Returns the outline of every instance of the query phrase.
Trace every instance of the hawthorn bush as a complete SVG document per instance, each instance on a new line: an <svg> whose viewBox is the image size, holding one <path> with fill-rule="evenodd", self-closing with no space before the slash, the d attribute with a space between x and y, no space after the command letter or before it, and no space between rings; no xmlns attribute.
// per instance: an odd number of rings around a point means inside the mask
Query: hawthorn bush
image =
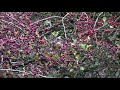
<svg viewBox="0 0 120 90"><path fill-rule="evenodd" d="M109 12L66 12L10 12L0 12L0 76L6 78L76 78L87 77L85 78L92 77L120 77L120 58L119 53L120 48L119 43L120 33L119 35L120 28L119 13Z"/></svg>

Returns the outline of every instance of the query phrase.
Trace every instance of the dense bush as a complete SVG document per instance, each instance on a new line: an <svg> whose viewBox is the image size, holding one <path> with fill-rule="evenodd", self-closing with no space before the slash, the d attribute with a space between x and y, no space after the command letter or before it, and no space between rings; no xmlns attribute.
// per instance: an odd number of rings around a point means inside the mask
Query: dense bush
<svg viewBox="0 0 120 90"><path fill-rule="evenodd" d="M72 77L70 78L77 77L114 77L115 75L120 78L119 71L119 62L120 64L119 51L120 47L119 46L119 30L120 26L119 19L119 13L101 12L97 13L93 12L58 12L54 13L48 12L47 13L43 12L1 12L0 15L0 73L1 77L27 77L25 78L33 77L37 78L38 77L52 78L53 77ZM102 73L104 72L108 72L104 75ZM114 65L114 69L110 68Z"/></svg>

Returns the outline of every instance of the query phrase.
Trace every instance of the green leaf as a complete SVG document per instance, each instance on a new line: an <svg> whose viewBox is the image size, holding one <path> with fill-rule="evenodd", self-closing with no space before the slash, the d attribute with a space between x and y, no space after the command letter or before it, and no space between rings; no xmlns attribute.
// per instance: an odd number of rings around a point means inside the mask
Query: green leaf
<svg viewBox="0 0 120 90"><path fill-rule="evenodd" d="M73 39L74 44L77 40L75 39Z"/></svg>
<svg viewBox="0 0 120 90"><path fill-rule="evenodd" d="M59 33L59 32L54 31L52 34L53 36L57 37Z"/></svg>
<svg viewBox="0 0 120 90"><path fill-rule="evenodd" d="M105 22L107 18L105 17L104 17L101 19Z"/></svg>
<svg viewBox="0 0 120 90"><path fill-rule="evenodd" d="M89 48L93 46L92 45L82 44L80 44L80 46L83 50L88 51Z"/></svg>
<svg viewBox="0 0 120 90"><path fill-rule="evenodd" d="M87 45L86 47L87 51L91 46L92 48L92 45Z"/></svg>
<svg viewBox="0 0 120 90"><path fill-rule="evenodd" d="M115 75L116 75L117 78L120 74L118 71Z"/></svg>
<svg viewBox="0 0 120 90"><path fill-rule="evenodd" d="M73 54L76 55L77 53L77 51L73 51Z"/></svg>
<svg viewBox="0 0 120 90"><path fill-rule="evenodd" d="M70 44L73 45L75 44L77 40L75 39L73 39L73 42Z"/></svg>
<svg viewBox="0 0 120 90"><path fill-rule="evenodd" d="M114 43L120 45L120 41L117 41Z"/></svg>
<svg viewBox="0 0 120 90"><path fill-rule="evenodd" d="M80 67L80 70L83 71L86 69L84 67Z"/></svg>
<svg viewBox="0 0 120 90"><path fill-rule="evenodd" d="M115 44L116 44L119 49L120 47L120 41L116 41Z"/></svg>
<svg viewBox="0 0 120 90"><path fill-rule="evenodd" d="M6 52L9 54L11 54L11 52L9 51Z"/></svg>
<svg viewBox="0 0 120 90"><path fill-rule="evenodd" d="M53 55L52 58L54 60L59 60L60 59L59 55L55 54L57 55Z"/></svg>
<svg viewBox="0 0 120 90"><path fill-rule="evenodd" d="M86 50L86 44L80 44L80 47L84 50Z"/></svg>
<svg viewBox="0 0 120 90"><path fill-rule="evenodd" d="M78 60L80 60L80 55L77 54L75 58Z"/></svg>
<svg viewBox="0 0 120 90"><path fill-rule="evenodd" d="M110 26L110 28L113 28L113 26Z"/></svg>
<svg viewBox="0 0 120 90"><path fill-rule="evenodd" d="M44 20L44 25L50 25L51 27L51 21L47 20L45 22Z"/></svg>
<svg viewBox="0 0 120 90"><path fill-rule="evenodd" d="M24 54L21 55L23 59L24 58L27 56Z"/></svg>

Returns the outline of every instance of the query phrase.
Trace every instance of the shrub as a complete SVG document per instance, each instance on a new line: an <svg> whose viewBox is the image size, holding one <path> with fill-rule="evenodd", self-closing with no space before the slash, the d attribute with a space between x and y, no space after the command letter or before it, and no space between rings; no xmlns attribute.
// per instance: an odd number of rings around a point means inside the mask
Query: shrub
<svg viewBox="0 0 120 90"><path fill-rule="evenodd" d="M43 77L47 78L54 77L84 77L89 67L83 67L82 63L84 62L104 60L115 60L119 61L119 57L118 56L119 52L119 48L118 44L115 43L118 42L119 28L119 21L117 21L118 17L119 16L110 16L107 14L103 12L98 13L96 16L92 16L91 13L87 12L68 12L63 16L51 16L43 18L38 18L35 20L32 19L35 17L35 12L1 12L0 15L0 54L1 60L0 69L2 73L8 73L8 77Z"/></svg>

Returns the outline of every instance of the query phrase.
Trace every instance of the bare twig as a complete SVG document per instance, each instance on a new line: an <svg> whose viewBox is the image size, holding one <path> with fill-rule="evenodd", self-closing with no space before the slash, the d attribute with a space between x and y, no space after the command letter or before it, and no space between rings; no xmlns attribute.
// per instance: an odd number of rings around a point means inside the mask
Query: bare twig
<svg viewBox="0 0 120 90"><path fill-rule="evenodd" d="M24 71L11 69L0 69L2 71L10 71L17 72L30 74L35 75L31 72L29 72L29 73ZM52 78L54 77L50 77L42 75L39 74L38 76L45 78Z"/></svg>
<svg viewBox="0 0 120 90"><path fill-rule="evenodd" d="M2 71L10 71L17 72L24 73L24 71L11 69L0 69Z"/></svg>
<svg viewBox="0 0 120 90"><path fill-rule="evenodd" d="M99 18L103 13L102 11L98 16L96 20L93 28L95 28Z"/></svg>
<svg viewBox="0 0 120 90"><path fill-rule="evenodd" d="M62 19L63 28L64 28L65 37L67 40L67 37L65 27L64 20L67 16L68 15L70 14L68 12Z"/></svg>
<svg viewBox="0 0 120 90"><path fill-rule="evenodd" d="M103 26L100 27L94 30L99 30L100 29L107 25L107 23L104 23Z"/></svg>
<svg viewBox="0 0 120 90"><path fill-rule="evenodd" d="M26 34L23 30L23 29L16 25L11 22L5 21L6 20L1 20L0 22L3 22L9 24L7 25L11 25L19 29L25 34Z"/></svg>
<svg viewBox="0 0 120 90"><path fill-rule="evenodd" d="M99 18L103 13L102 11L98 16L96 20L93 28L95 29L97 23ZM97 47L98 49L98 42L96 33L95 31L95 35Z"/></svg>
<svg viewBox="0 0 120 90"><path fill-rule="evenodd" d="M114 21L118 21L120 19L120 15L119 17Z"/></svg>
<svg viewBox="0 0 120 90"><path fill-rule="evenodd" d="M85 14L87 18L87 21L85 22L88 22L88 16L86 12L82 12L78 20L76 21L80 20L81 17Z"/></svg>
<svg viewBox="0 0 120 90"><path fill-rule="evenodd" d="M42 21L53 18L62 18L64 17L56 16L50 16L52 17L43 18L45 19L38 20L30 24L31 25L36 24Z"/></svg>
<svg viewBox="0 0 120 90"><path fill-rule="evenodd" d="M88 21L88 16L86 12L82 12L86 15L87 19L87 23Z"/></svg>

